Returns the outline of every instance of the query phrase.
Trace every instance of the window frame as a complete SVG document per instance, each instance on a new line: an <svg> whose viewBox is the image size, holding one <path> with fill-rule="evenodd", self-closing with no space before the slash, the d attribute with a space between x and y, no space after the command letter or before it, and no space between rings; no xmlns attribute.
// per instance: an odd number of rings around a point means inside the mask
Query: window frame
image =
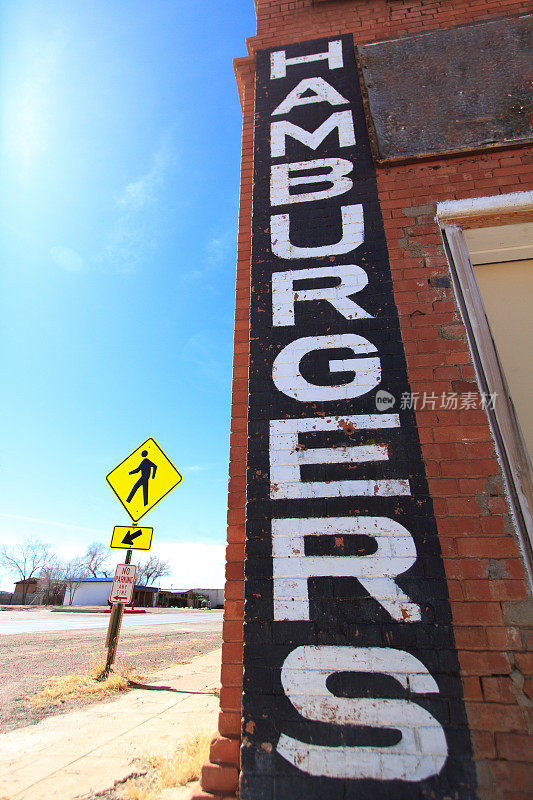
<svg viewBox="0 0 533 800"><path fill-rule="evenodd" d="M519 542L531 588L533 584L533 466L522 435L510 393L491 332L482 297L459 220L464 214L464 208L458 208L457 219L453 218L453 201L438 205L445 208L447 215L436 213L447 255L457 300L466 329L469 344L481 391L488 395L496 393L495 409L487 408L487 412L516 525ZM458 206L465 201L456 201Z"/></svg>

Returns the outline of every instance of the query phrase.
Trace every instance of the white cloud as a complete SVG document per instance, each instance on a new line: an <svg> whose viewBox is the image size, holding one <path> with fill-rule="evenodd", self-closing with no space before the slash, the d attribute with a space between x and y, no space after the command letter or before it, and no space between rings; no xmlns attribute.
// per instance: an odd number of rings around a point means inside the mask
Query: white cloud
<svg viewBox="0 0 533 800"><path fill-rule="evenodd" d="M12 546L22 543L25 539L39 540L50 545L50 550L64 560L69 560L82 554L90 542L97 541L105 541L109 539L109 532L101 529L53 520L25 515L8 513L0 513L0 544ZM14 578L11 574L4 570L0 575L0 589L6 591L12 591Z"/></svg>
<svg viewBox="0 0 533 800"><path fill-rule="evenodd" d="M225 558L225 546L221 544L215 544L203 542L162 542L153 546L151 552L170 563L171 567L171 575L161 578L158 582L162 588L187 589L195 587L214 588L223 588L224 584Z"/></svg>
<svg viewBox="0 0 533 800"><path fill-rule="evenodd" d="M175 149L171 140L171 133L167 132L152 156L151 163L147 171L126 184L115 197L116 216L101 252L95 258L95 262L120 272L133 272L148 252L154 249L157 239L157 214L150 213L152 208L157 208L160 191L163 186L169 171L176 161Z"/></svg>
<svg viewBox="0 0 533 800"><path fill-rule="evenodd" d="M201 280L204 282L203 290L215 288L207 281L215 274L224 263L230 262L234 265L236 258L236 232L235 223L232 221L231 225L224 231L213 234L204 242L203 249L203 256L200 260L200 266L183 272L180 277L184 283L190 283Z"/></svg>
<svg viewBox="0 0 533 800"><path fill-rule="evenodd" d="M17 514L4 513L0 513L0 541L6 541L6 537L2 535L3 521L9 521L10 527L15 523L22 523L24 527L28 527L25 523L30 523L33 525L40 525L49 526L66 530L78 530L101 536L103 533L101 529L93 528L79 525L41 518ZM21 539L20 534L14 536L17 542Z"/></svg>
<svg viewBox="0 0 533 800"><path fill-rule="evenodd" d="M116 206L131 211L139 211L157 200L157 190L163 184L168 168L174 160L168 141L165 140L155 153L152 159L152 165L146 173L126 185L116 198Z"/></svg>
<svg viewBox="0 0 533 800"><path fill-rule="evenodd" d="M162 588L187 589L195 587L220 588L224 587L225 555L225 545L202 541L176 542L156 541L149 553L134 550L132 563L137 564L153 554L170 563L171 573L157 581ZM51 549L60 559L67 561L82 554L91 541L109 541L109 533L82 526L13 514L0 514L0 544L11 546L21 543L28 535L51 544ZM107 574L113 574L116 563L123 563L125 551L119 550L111 550ZM4 570L0 575L0 590L12 592L15 577ZM54 527L60 530L54 535L49 535ZM2 531L2 520L6 524ZM23 525L29 526L24 530Z"/></svg>
<svg viewBox="0 0 533 800"><path fill-rule="evenodd" d="M227 373L226 362L226 354L223 352L220 344L211 338L202 333L197 333L190 337L184 344L181 351L181 357L186 363L193 364L199 374L218 384L226 389L229 385L230 377Z"/></svg>
<svg viewBox="0 0 533 800"><path fill-rule="evenodd" d="M220 234L212 236L207 242L205 247L207 260L211 265L218 265L227 259L234 252L236 245L236 229L234 223L232 226Z"/></svg>
<svg viewBox="0 0 533 800"><path fill-rule="evenodd" d="M50 254L55 263L57 264L62 268L70 272L81 272L85 271L85 264L83 258L74 250L68 247L60 246L55 246L50 249Z"/></svg>

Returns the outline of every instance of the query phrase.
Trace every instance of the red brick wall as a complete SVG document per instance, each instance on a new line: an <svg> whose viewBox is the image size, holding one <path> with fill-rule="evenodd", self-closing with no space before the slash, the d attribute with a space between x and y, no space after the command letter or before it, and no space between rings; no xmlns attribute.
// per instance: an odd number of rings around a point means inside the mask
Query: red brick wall
<svg viewBox="0 0 533 800"><path fill-rule="evenodd" d="M528 784L527 763L531 761L531 740L526 744L531 708L530 670L525 664L533 630L519 622L526 622L523 602L528 596L523 567L503 489L502 478L485 412L480 410L454 411L418 411L417 416L422 450L432 494L450 594L468 715L478 767L480 794L489 797L523 798L532 794L531 771ZM429 280L450 274L434 218L435 202L531 189L531 154L522 149L378 169L378 183L412 392L451 392L478 391L475 373L452 289L433 289Z"/></svg>
<svg viewBox="0 0 533 800"><path fill-rule="evenodd" d="M533 660L530 653L533 625L523 567L505 497L502 478L486 414L480 410L438 410L417 411L420 438L444 557L467 708L477 766L480 797L519 800L533 796L531 738L527 739L533 705ZM202 787L193 797L233 796L237 785L242 677L242 623L243 619L247 385L254 98L254 50L343 33L352 33L357 44L530 11L529 3L513 0L332 0L326 2L257 0L258 34L247 41L251 56L235 61L243 112L243 140L236 295L236 307L230 460L226 601L224 616L219 735L212 743L211 762L203 768ZM450 274L435 216L436 202L531 189L532 153L523 147L378 168L378 185L412 393L459 393L479 390L463 326L451 288L439 288L434 279Z"/></svg>
<svg viewBox="0 0 533 800"><path fill-rule="evenodd" d="M356 43L360 44L372 41L376 41L483 20L531 12L531 4L522 0L330 0L313 4L312 0L257 0L257 36L247 41L251 52L259 49L343 33L353 33Z"/></svg>
<svg viewBox="0 0 533 800"><path fill-rule="evenodd" d="M231 416L225 596L221 677L220 710L218 734L212 741L209 764L203 766L201 783L202 787L192 795L196 798L211 797L210 791L233 797L237 788L241 724L242 664L244 597L244 556L248 380L250 278L254 105L254 58L241 58L236 63L236 71L243 112L242 150L236 288L234 347Z"/></svg>

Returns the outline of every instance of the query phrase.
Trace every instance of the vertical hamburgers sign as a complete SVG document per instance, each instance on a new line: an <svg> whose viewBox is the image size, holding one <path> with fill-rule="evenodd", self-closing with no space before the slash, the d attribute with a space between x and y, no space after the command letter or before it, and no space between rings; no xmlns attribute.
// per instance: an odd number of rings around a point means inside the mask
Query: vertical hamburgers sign
<svg viewBox="0 0 533 800"><path fill-rule="evenodd" d="M341 36L257 53L251 313L242 779L241 796L246 800L262 798L371 798L474 797L471 754L445 579L414 415L393 405L384 411L380 397L400 398L409 388L385 240L351 37Z"/></svg>

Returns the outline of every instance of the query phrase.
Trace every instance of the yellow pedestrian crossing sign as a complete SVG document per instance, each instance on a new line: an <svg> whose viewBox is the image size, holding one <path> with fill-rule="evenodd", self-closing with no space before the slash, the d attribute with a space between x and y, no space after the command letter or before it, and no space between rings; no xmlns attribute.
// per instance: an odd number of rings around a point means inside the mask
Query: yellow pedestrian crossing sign
<svg viewBox="0 0 533 800"><path fill-rule="evenodd" d="M106 475L106 479L115 494L130 516L133 522L137 522L184 479L183 477L154 439L149 438Z"/></svg>
<svg viewBox="0 0 533 800"><path fill-rule="evenodd" d="M114 526L110 547L114 549L150 550L153 536L153 527L121 526Z"/></svg>

